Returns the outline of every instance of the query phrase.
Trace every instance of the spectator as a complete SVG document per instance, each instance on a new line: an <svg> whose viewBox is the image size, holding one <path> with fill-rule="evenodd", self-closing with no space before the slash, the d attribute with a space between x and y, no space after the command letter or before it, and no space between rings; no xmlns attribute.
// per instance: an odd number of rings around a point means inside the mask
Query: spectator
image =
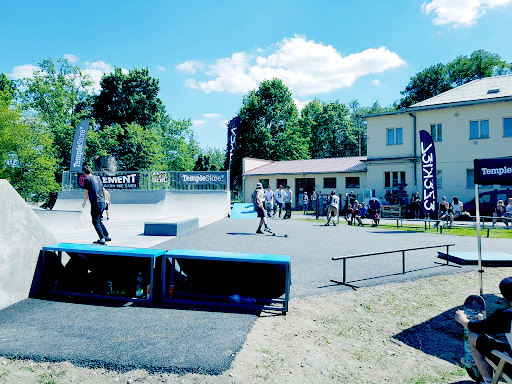
<svg viewBox="0 0 512 384"><path fill-rule="evenodd" d="M267 190L266 190L264 195L265 197L265 208L267 212L267 216L269 217L272 217L272 212L274 201L274 192L272 191L270 186L268 186Z"/></svg>
<svg viewBox="0 0 512 384"><path fill-rule="evenodd" d="M463 206L462 202L459 201L457 196L453 196L453 201L451 205L450 220L450 228L454 220L461 216L463 212Z"/></svg>
<svg viewBox="0 0 512 384"><path fill-rule="evenodd" d="M358 226L363 226L362 220L361 217L361 213L359 203L356 199L354 202L353 210L353 214L352 215L358 223Z"/></svg>
<svg viewBox="0 0 512 384"><path fill-rule="evenodd" d="M512 217L512 198L508 198L508 202L506 206L505 205L506 214L505 212L505 217L507 217L507 221L506 219L507 225L509 221L512 221L511 219Z"/></svg>
<svg viewBox="0 0 512 384"><path fill-rule="evenodd" d="M367 209L364 202L361 202L359 210L360 210L360 215L361 219L366 218L367 216Z"/></svg>
<svg viewBox="0 0 512 384"><path fill-rule="evenodd" d="M439 226L439 222L442 221L448 221L451 210L450 205L451 204L446 201L446 196L443 196L439 205L437 212L437 221L434 225L434 228L437 228Z"/></svg>
<svg viewBox="0 0 512 384"><path fill-rule="evenodd" d="M379 225L380 219L380 213L381 215L380 208L381 206L379 201L375 198L371 198L369 204L368 212L369 216L373 221L372 227L376 227Z"/></svg>
<svg viewBox="0 0 512 384"><path fill-rule="evenodd" d="M415 219L419 219L420 218L421 210L421 199L419 195L419 192L417 192L412 196L411 200L411 204L413 211L414 217Z"/></svg>
<svg viewBox="0 0 512 384"><path fill-rule="evenodd" d="M349 192L351 193L347 194L348 204L351 204L353 207L354 201L355 201L357 197L354 193L355 192L351 191Z"/></svg>
<svg viewBox="0 0 512 384"><path fill-rule="evenodd" d="M385 197L385 201L390 204L393 204L393 195L391 191L392 190L387 190L384 197Z"/></svg>
<svg viewBox="0 0 512 384"><path fill-rule="evenodd" d="M314 190L310 199L310 209L316 212L316 210L317 196L315 191Z"/></svg>
<svg viewBox="0 0 512 384"><path fill-rule="evenodd" d="M498 219L503 220L505 224L508 228L508 221L504 218L506 215L506 211L503 200L498 200L498 201L493 214L493 223L492 225L494 228Z"/></svg>
<svg viewBox="0 0 512 384"><path fill-rule="evenodd" d="M345 219L348 223L348 225L352 225L352 220L354 211L352 205L349 203L345 211L345 215L344 217Z"/></svg>
<svg viewBox="0 0 512 384"><path fill-rule="evenodd" d="M284 190L282 185L279 185L279 187L276 191L274 195L275 199L274 212L274 217L276 212L277 208L279 208L279 217L281 217L282 207L283 206L286 194Z"/></svg>
<svg viewBox="0 0 512 384"><path fill-rule="evenodd" d="M302 198L303 210L304 215L307 214L308 210L309 201L309 197L306 191L305 191Z"/></svg>

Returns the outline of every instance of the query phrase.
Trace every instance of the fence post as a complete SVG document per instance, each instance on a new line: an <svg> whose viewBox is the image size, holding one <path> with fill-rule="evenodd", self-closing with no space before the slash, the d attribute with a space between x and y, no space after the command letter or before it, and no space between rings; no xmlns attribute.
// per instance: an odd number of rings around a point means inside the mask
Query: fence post
<svg viewBox="0 0 512 384"><path fill-rule="evenodd" d="M346 260L344 257L343 262L343 284L347 283L346 282Z"/></svg>
<svg viewBox="0 0 512 384"><path fill-rule="evenodd" d="M403 266L403 270L402 274L403 274L407 273L405 271L405 250L402 250L402 258Z"/></svg>

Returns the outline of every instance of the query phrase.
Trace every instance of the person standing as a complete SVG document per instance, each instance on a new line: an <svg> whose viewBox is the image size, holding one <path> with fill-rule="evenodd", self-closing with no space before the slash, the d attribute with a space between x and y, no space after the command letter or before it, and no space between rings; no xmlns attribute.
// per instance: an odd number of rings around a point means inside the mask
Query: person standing
<svg viewBox="0 0 512 384"><path fill-rule="evenodd" d="M286 187L286 196L284 202L284 207L286 210L283 219L291 219L292 215L292 209L293 193L288 184Z"/></svg>
<svg viewBox="0 0 512 384"><path fill-rule="evenodd" d="M267 225L266 213L264 209L264 192L263 187L261 183L257 183L256 188L252 195L254 208L260 220L259 226L256 232L257 234L261 234L264 232L260 229L264 224L264 231L272 233L270 229Z"/></svg>
<svg viewBox="0 0 512 384"><path fill-rule="evenodd" d="M109 190L104 189L105 205L105 209L104 211L106 215L106 219L109 220L109 207L111 204L111 197L109 192L107 191Z"/></svg>
<svg viewBox="0 0 512 384"><path fill-rule="evenodd" d="M327 214L327 222L324 226L329 226L331 218L331 216L334 216L333 223L334 226L336 226L336 217L338 216L339 204L339 197L337 196L335 191L332 191L329 200L329 204Z"/></svg>
<svg viewBox="0 0 512 384"><path fill-rule="evenodd" d="M305 191L302 198L303 210L304 215L308 212L309 198L309 197L306 191Z"/></svg>
<svg viewBox="0 0 512 384"><path fill-rule="evenodd" d="M265 207L267 211L267 216L270 217L272 216L272 210L274 202L274 193L271 189L269 185L267 189L265 192Z"/></svg>
<svg viewBox="0 0 512 384"><path fill-rule="evenodd" d="M411 203L413 208L414 216L415 219L420 219L421 211L421 199L419 195L419 192L417 192L412 196L411 201Z"/></svg>
<svg viewBox="0 0 512 384"><path fill-rule="evenodd" d="M279 217L281 217L281 213L283 204L284 203L285 193L282 188L283 188L282 185L279 185L279 187L274 194L275 203L274 208L274 217L277 209L278 207L279 209Z"/></svg>
<svg viewBox="0 0 512 384"><path fill-rule="evenodd" d="M92 223L99 237L99 240L95 241L94 244L106 245L106 241L111 241L107 230L102 222L102 214L105 208L105 193L106 191L101 180L101 178L92 174L92 169L87 165L83 167L83 171L86 176L84 180L84 186L85 192L82 207L85 208L87 200L89 199L91 206L91 211Z"/></svg>
<svg viewBox="0 0 512 384"><path fill-rule="evenodd" d="M316 210L317 196L315 191L313 191L313 192L310 199L310 209L316 212Z"/></svg>

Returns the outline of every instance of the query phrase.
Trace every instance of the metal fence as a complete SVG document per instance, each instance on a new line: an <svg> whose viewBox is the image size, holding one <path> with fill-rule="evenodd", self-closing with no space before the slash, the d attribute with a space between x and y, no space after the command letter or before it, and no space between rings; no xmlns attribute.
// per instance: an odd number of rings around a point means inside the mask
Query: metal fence
<svg viewBox="0 0 512 384"><path fill-rule="evenodd" d="M228 171L209 171L205 172L197 171L193 172L153 171L120 171L115 174L99 171L93 173L101 178L106 189L131 190L229 190L230 181ZM65 171L62 177L62 191L82 190L81 179L85 176L81 173Z"/></svg>

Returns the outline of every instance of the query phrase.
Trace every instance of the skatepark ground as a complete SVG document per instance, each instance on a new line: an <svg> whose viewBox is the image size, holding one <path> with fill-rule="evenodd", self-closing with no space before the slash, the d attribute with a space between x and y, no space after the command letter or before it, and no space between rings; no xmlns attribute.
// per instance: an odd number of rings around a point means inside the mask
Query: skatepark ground
<svg viewBox="0 0 512 384"><path fill-rule="evenodd" d="M189 382L205 382L207 376L197 376L203 374L224 376L236 368L236 357L249 341L248 336L267 314L254 314L185 307L180 308L116 306L80 301L55 301L30 298L0 311L0 356L41 361L70 362L79 367L98 367L127 374L135 369L150 373L195 374ZM331 297L332 305L343 306L338 297L349 297L353 300L372 296L371 291L383 293L387 286L405 285L452 276L460 278L461 270L471 273L475 271L475 267L466 266L461 269L436 264L437 249L431 249L406 253L406 269L411 271L402 276L402 255L398 253L348 260L347 265L347 280L360 287L359 291L330 281L341 280L341 261L331 261L333 257L446 244L456 244L450 249L456 251L475 251L477 246L475 238L386 230L380 228L347 226L325 227L323 220L315 221L268 219L272 231L289 237L277 237L255 234L259 220L221 219L178 237L143 237L142 220L120 220L113 218L106 223L113 239L112 245L146 247L169 250L175 248L239 252L281 254L290 256L292 269L291 310L287 316L272 317L270 321L275 324L294 318L293 312L303 313L304 309L296 306L302 304L314 312L312 301L319 297L326 306L325 297ZM92 227L55 234L59 242L89 243L96 239ZM512 249L512 239L482 239L482 247L487 251L506 251ZM429 287L428 295L435 294L435 287ZM328 317L318 314L324 323ZM325 312L331 313L333 308L326 307ZM176 376L165 376L169 381ZM279 359L274 356L274 365ZM352 322L349 316L345 321Z"/></svg>

